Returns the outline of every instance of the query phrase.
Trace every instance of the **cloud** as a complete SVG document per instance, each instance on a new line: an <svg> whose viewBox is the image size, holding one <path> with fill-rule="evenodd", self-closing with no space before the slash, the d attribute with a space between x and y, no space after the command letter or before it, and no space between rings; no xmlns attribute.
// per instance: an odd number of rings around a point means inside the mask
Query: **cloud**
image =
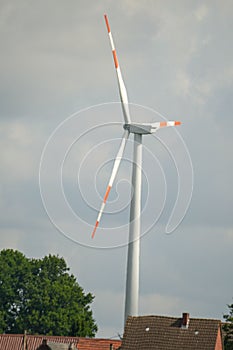
<svg viewBox="0 0 233 350"><path fill-rule="evenodd" d="M99 326L99 330L98 337L104 337L112 338L118 336L118 334L123 335L122 330L123 317L124 309L123 304L124 306L124 293L120 293L115 291L99 290L101 291L96 291L96 298L93 305L95 309L94 316L96 320L100 320ZM122 314L122 319L116 316L117 314ZM105 328L105 324L108 326ZM102 331L104 327L104 332Z"/></svg>
<svg viewBox="0 0 233 350"><path fill-rule="evenodd" d="M15 120L17 121L10 120L9 122L3 122L1 125L1 137L0 144L3 151L0 156L2 173L1 175L3 181L19 183L27 180L29 181L37 176L38 172L38 163L41 149L40 146L39 128L32 125L33 124Z"/></svg>
<svg viewBox="0 0 233 350"><path fill-rule="evenodd" d="M207 8L206 4L202 4L196 9L195 14L195 15L198 21L203 21L206 17L208 14L208 6Z"/></svg>
<svg viewBox="0 0 233 350"><path fill-rule="evenodd" d="M191 155L194 168L194 191L191 206L181 226L172 236L162 235L166 219L174 201L177 179L171 160L158 143L144 138L144 167L150 176L151 203L146 208L143 225L157 213L164 189L161 174L147 153L147 148L160 158L166 173L169 191L164 214L159 222L142 240L141 255L141 312L180 315L184 308L197 316L218 318L231 298L232 282L228 277L231 273L232 191L231 185L232 163L231 159L232 139L231 131L233 106L231 101L233 77L232 54L232 1L210 5L206 2L139 1L95 2L68 1L32 2L24 0L19 3L2 1L0 15L0 42L2 50L2 63L0 68L1 188L1 247L13 247L21 250L30 256L42 256L51 252L64 256L84 287L96 294L94 308L97 321L101 326L99 334L108 336L115 335L122 328L126 253L125 249L100 250L84 248L65 238L52 225L43 209L38 187L38 173L40 158L44 145L55 128L70 115L85 107L100 103L119 100L113 62L103 17L104 12L108 12L123 74L129 93L130 101L146 105L156 109L168 119L177 119L183 121L179 131L184 139ZM86 207L77 191L77 170L86 155L86 162L82 169L82 187L91 202L98 206L100 197L105 190L110 164L102 167L102 163L115 156L118 145L117 137L122 137L121 125L117 129L100 128L100 132L88 134L79 143L75 142L64 166L64 185L70 202L88 222L88 226L75 226L61 210L60 220L76 233L80 232L89 240L89 230L96 217L96 212ZM104 112L98 108L96 113L85 113L63 133L59 133L55 150L48 159L50 165L45 184L53 190L58 178L54 172L63 152L79 134L95 126L100 122L122 122L121 108L106 108ZM118 226L128 220L127 210L118 215L106 214L103 218L102 226ZM125 183L113 188L112 201L105 209L111 211L118 191L121 200L129 195L125 188ZM130 165L126 160L119 172L118 180L125 178L130 179ZM103 230L97 240L112 243L113 239ZM147 118L142 110L133 111L133 118ZM62 206L51 196L54 209L59 211ZM164 139L175 145L168 130ZM96 191L92 180L98 170ZM132 158L132 146L126 152L127 158ZM160 116L149 114L152 121ZM207 281L210 291L207 296Z"/></svg>

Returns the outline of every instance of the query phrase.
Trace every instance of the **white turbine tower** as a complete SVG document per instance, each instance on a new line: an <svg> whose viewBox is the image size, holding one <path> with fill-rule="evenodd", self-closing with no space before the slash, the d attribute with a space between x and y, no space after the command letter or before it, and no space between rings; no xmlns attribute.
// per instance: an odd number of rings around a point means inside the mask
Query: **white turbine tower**
<svg viewBox="0 0 233 350"><path fill-rule="evenodd" d="M139 266L140 244L140 226L141 204L141 192L142 174L141 170L142 162L142 135L152 134L162 127L174 126L182 124L178 121L174 121L147 123L138 123L132 122L130 116L127 92L122 76L108 20L107 15L104 16L110 40L117 77L122 109L125 123L123 127L125 130L122 139L120 147L115 160L111 176L108 184L92 235L93 239L100 221L107 199L117 173L120 163L122 159L127 140L130 133L134 134L134 153L133 160L132 183L132 194L130 210L130 224L129 231L128 252L127 269L126 286L125 309L125 322L128 316L138 316L139 282Z"/></svg>

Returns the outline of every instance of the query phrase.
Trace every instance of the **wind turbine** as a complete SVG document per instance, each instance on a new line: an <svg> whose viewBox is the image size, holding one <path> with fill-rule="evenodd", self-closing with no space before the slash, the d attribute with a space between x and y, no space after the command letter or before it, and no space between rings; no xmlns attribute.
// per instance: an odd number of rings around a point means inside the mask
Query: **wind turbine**
<svg viewBox="0 0 233 350"><path fill-rule="evenodd" d="M103 200L92 235L93 239L100 221L108 197L119 168L128 138L130 134L134 134L134 152L133 159L132 182L132 192L130 210L130 220L129 233L128 250L127 269L126 286L125 309L125 323L128 316L138 316L139 282L139 267L140 245L140 226L141 204L141 196L142 174L141 170L142 166L142 135L146 135L154 133L161 128L180 125L180 121L166 121L150 123L137 123L131 121L128 98L126 88L123 80L109 23L107 15L104 15L105 20L108 33L116 71L120 97L124 120L123 128L125 129L121 142L120 147L115 160L110 178Z"/></svg>

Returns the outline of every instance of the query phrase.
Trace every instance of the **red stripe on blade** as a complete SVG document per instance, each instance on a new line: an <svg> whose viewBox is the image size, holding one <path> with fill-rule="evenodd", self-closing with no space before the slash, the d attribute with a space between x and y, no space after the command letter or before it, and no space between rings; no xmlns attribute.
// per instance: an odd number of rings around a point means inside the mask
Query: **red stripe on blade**
<svg viewBox="0 0 233 350"><path fill-rule="evenodd" d="M111 186L108 186L108 187L105 194L104 198L104 202L105 204L108 197L109 193L111 189Z"/></svg>
<svg viewBox="0 0 233 350"><path fill-rule="evenodd" d="M175 125L181 125L181 122L179 121L175 121Z"/></svg>
<svg viewBox="0 0 233 350"><path fill-rule="evenodd" d="M117 57L116 52L115 50L111 51L113 52L113 56L116 70L118 67L118 61Z"/></svg>
<svg viewBox="0 0 233 350"><path fill-rule="evenodd" d="M107 28L108 32L109 34L110 32L110 28L108 20L106 13L104 16Z"/></svg>
<svg viewBox="0 0 233 350"><path fill-rule="evenodd" d="M167 122L160 122L160 127L164 127L167 126Z"/></svg>
<svg viewBox="0 0 233 350"><path fill-rule="evenodd" d="M93 239L96 231L99 224L99 223L97 220L93 231L92 233L92 237L91 235L92 239Z"/></svg>

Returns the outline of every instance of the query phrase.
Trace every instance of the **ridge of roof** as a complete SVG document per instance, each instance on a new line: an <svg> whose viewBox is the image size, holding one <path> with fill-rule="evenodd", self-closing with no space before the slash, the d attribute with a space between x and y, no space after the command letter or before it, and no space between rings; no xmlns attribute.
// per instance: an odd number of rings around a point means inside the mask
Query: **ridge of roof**
<svg viewBox="0 0 233 350"><path fill-rule="evenodd" d="M178 319L182 319L182 317L171 316L161 315L156 315L150 314L152 315L147 315L131 316L127 317L130 318L144 318L149 317L160 318L173 319L177 320ZM211 321L217 321L221 323L223 322L219 319L211 318L192 317L188 318L191 320L199 320L204 321L202 320Z"/></svg>

